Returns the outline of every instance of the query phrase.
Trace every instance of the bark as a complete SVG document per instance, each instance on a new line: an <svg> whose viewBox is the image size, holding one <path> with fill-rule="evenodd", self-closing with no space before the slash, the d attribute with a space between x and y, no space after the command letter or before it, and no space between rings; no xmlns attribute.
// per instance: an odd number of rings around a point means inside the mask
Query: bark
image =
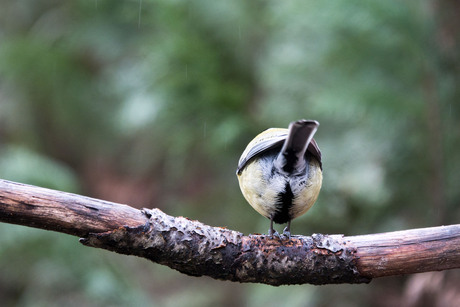
<svg viewBox="0 0 460 307"><path fill-rule="evenodd" d="M170 267L186 274L196 276L206 275L217 279L244 282L253 282L274 285L300 284L365 283L376 277L460 268L460 225L455 225L358 236L330 235L315 234L311 236L273 237L262 235L245 236L239 232L217 227L213 227L182 217L172 217L157 209L147 209L139 210L128 206L52 190L0 180L0 221L51 230L82 237L81 242L88 246L102 248L124 254L140 256Z"/></svg>

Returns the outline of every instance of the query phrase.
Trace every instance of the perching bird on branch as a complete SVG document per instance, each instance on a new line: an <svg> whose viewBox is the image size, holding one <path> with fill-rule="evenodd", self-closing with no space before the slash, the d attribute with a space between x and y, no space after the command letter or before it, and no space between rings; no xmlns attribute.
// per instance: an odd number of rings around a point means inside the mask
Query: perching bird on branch
<svg viewBox="0 0 460 307"><path fill-rule="evenodd" d="M289 129L277 128L270 128L257 135L248 145L240 158L237 170L237 174L241 190L245 198L254 209L262 215L270 219L269 235L274 236L273 222L280 224L288 223L283 233L290 238L290 230L291 220L303 214L310 209L317 199L322 183L322 173L321 152L313 137L319 125L318 121L310 120L300 120L290 123Z"/></svg>

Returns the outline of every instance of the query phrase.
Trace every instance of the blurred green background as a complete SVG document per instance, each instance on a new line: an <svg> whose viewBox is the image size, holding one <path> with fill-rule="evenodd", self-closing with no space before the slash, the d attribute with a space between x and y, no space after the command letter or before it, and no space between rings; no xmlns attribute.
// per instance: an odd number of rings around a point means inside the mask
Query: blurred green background
<svg viewBox="0 0 460 307"><path fill-rule="evenodd" d="M86 195L139 207L158 207L170 215L185 216L215 226L223 226L246 233L266 233L269 223L246 203L239 190L235 173L237 162L246 144L259 132L269 127L287 127L290 121L302 118L317 119L321 125L315 137L323 153L324 183L318 202L306 215L293 221L293 233L308 235L315 232L353 235L457 223L460 219L460 105L460 4L456 1L344 1L203 1L147 1L114 1L0 0L0 178ZM139 258L124 256L82 246L76 237L13 225L0 224L0 300L3 306L271 306L432 306L444 299L451 306L460 306L458 270L442 273L377 279L368 285L292 286L274 287L252 284L241 284L191 277Z"/></svg>

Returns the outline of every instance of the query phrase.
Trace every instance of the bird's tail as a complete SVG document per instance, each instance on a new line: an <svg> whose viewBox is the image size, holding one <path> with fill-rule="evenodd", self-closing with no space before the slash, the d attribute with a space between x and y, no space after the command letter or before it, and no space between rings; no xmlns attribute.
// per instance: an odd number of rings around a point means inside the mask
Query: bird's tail
<svg viewBox="0 0 460 307"><path fill-rule="evenodd" d="M311 141L318 128L319 124L316 120L299 120L291 123L290 122L288 135L285 141L281 151L274 163L279 170L288 173L292 173L301 172L307 163L304 156Z"/></svg>

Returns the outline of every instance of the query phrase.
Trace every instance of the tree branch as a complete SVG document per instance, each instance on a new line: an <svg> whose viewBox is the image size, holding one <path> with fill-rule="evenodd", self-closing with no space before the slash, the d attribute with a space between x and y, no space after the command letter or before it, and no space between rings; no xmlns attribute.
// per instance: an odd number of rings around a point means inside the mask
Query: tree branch
<svg viewBox="0 0 460 307"><path fill-rule="evenodd" d="M245 282L254 282L274 285L297 284L360 283L367 282L376 277L460 268L460 225L454 225L358 236L328 235L294 236L290 239L257 235L245 236L241 233L223 228L209 226L186 218L169 216L157 209L146 209L140 210L124 205L8 181L0 180L0 221L56 231L82 237L81 242L88 246L103 248L123 254L140 256L168 266L186 274L197 276L206 275L218 279Z"/></svg>

